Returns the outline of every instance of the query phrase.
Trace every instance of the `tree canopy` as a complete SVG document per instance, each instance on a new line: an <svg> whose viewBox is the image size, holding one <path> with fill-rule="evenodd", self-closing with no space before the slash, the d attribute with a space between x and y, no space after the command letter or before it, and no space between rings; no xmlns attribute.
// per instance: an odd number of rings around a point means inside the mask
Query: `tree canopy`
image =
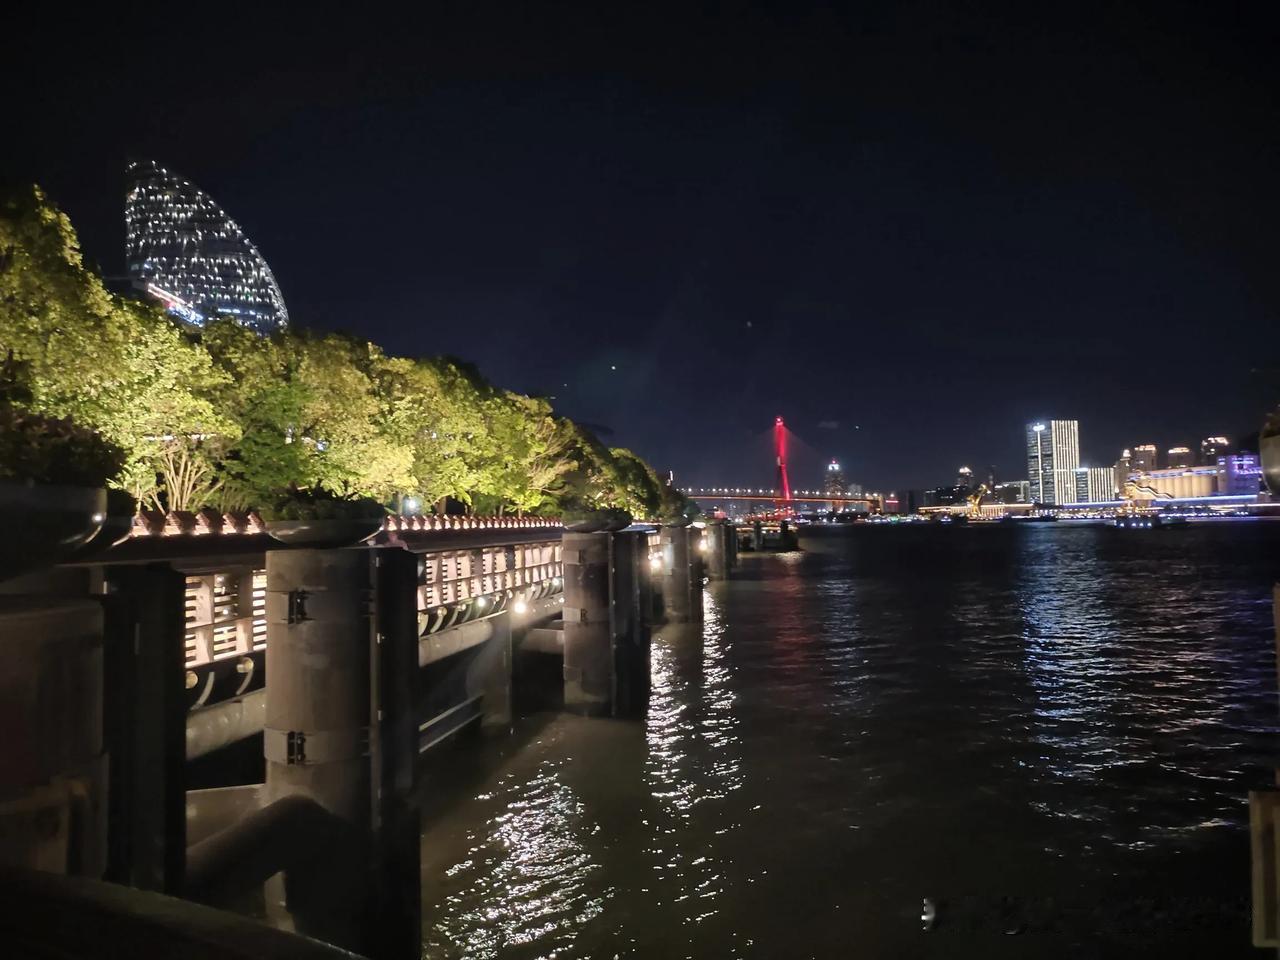
<svg viewBox="0 0 1280 960"><path fill-rule="evenodd" d="M294 490L371 497L397 510L409 496L441 512L453 504L474 512L551 514L567 509L622 508L639 517L656 517L681 501L638 456L624 449L609 449L580 425L557 415L547 400L504 391L485 381L472 366L452 358L389 357L376 344L351 336L288 331L264 338L226 317L196 329L174 321L157 306L114 294L84 263L72 224L36 187L0 203L0 351L23 363L32 413L75 420L123 451L124 464L112 484L131 493L140 505L180 510L253 508Z"/></svg>

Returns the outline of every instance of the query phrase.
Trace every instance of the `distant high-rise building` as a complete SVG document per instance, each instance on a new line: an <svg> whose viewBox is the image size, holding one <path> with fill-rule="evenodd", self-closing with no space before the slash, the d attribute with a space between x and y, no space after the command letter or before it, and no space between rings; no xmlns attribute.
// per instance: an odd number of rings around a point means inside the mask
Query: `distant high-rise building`
<svg viewBox="0 0 1280 960"><path fill-rule="evenodd" d="M1076 503L1075 471L1079 465L1079 449L1078 420L1051 420L1029 423L1026 428L1028 469L1031 498L1033 502L1051 505Z"/></svg>
<svg viewBox="0 0 1280 960"><path fill-rule="evenodd" d="M958 487L970 488L974 486L974 478L972 469L967 466L961 466L958 471L956 485Z"/></svg>
<svg viewBox="0 0 1280 960"><path fill-rule="evenodd" d="M127 266L133 286L162 302L171 314L198 326L218 316L228 316L260 333L270 333L287 327L288 317L282 294L266 261L237 224L213 200L189 182L148 160L129 164L130 185L125 205Z"/></svg>
<svg viewBox="0 0 1280 960"><path fill-rule="evenodd" d="M1231 453L1229 439L1222 436L1206 437L1200 444L1200 463L1206 465L1214 465L1219 463L1219 458Z"/></svg>
<svg viewBox="0 0 1280 960"><path fill-rule="evenodd" d="M1194 466L1194 455L1190 448L1185 446L1179 446L1168 449L1167 453L1167 468L1171 469L1178 468L1186 468Z"/></svg>
<svg viewBox="0 0 1280 960"><path fill-rule="evenodd" d="M1102 503L1114 500L1114 469L1105 467L1079 467L1075 472L1076 503Z"/></svg>
<svg viewBox="0 0 1280 960"><path fill-rule="evenodd" d="M1131 467L1134 472L1148 472L1158 468L1157 447L1152 444L1142 444L1134 447L1132 451Z"/></svg>
<svg viewBox="0 0 1280 960"><path fill-rule="evenodd" d="M996 483L993 488L993 495L996 502L1003 504L1026 503L1031 502L1029 481L1023 480L1007 481Z"/></svg>
<svg viewBox="0 0 1280 960"><path fill-rule="evenodd" d="M923 499L922 506L931 507L948 506L962 504L966 502L971 492L971 488L964 486L948 486L923 491Z"/></svg>
<svg viewBox="0 0 1280 960"><path fill-rule="evenodd" d="M1132 464L1132 455L1130 449L1125 449L1112 468L1113 476L1113 488L1117 495L1122 495L1127 481L1133 469Z"/></svg>
<svg viewBox="0 0 1280 960"><path fill-rule="evenodd" d="M846 495L848 488L843 472L839 463L833 459L828 465L825 472L823 489L825 494L831 496L842 496Z"/></svg>

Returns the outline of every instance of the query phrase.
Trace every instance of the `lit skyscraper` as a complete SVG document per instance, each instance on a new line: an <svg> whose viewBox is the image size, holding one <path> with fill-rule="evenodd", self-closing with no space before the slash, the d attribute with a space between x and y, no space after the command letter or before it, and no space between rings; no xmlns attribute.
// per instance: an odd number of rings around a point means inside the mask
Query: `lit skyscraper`
<svg viewBox="0 0 1280 960"><path fill-rule="evenodd" d="M1182 446L1170 448L1167 452L1167 462L1166 466L1169 468L1187 468L1194 465L1194 455L1189 447Z"/></svg>
<svg viewBox="0 0 1280 960"><path fill-rule="evenodd" d="M1130 449L1125 449L1120 457L1113 466L1113 488L1119 496L1123 494L1128 479L1132 470L1132 455Z"/></svg>
<svg viewBox="0 0 1280 960"><path fill-rule="evenodd" d="M1207 437L1200 443L1200 463L1208 465L1218 464L1220 458L1232 453L1229 439L1223 436Z"/></svg>
<svg viewBox="0 0 1280 960"><path fill-rule="evenodd" d="M1031 498L1033 502L1051 505L1077 503L1075 472L1079 465L1078 420L1051 420L1029 423L1026 428L1028 469Z"/></svg>
<svg viewBox="0 0 1280 960"><path fill-rule="evenodd" d="M1115 500L1114 469L1107 467L1079 467L1075 472L1076 503L1098 503L1109 502Z"/></svg>
<svg viewBox="0 0 1280 960"><path fill-rule="evenodd" d="M129 276L134 286L161 301L172 314L198 326L219 315L231 316L242 324L264 334L286 327L289 319L282 295L268 264L238 226L214 201L190 183L149 160L129 165L130 186L126 199L126 252Z"/></svg>
<svg viewBox="0 0 1280 960"><path fill-rule="evenodd" d="M824 480L824 493L831 496L845 496L848 488L840 465L835 459L828 464Z"/></svg>
<svg viewBox="0 0 1280 960"><path fill-rule="evenodd" d="M1130 464L1132 471L1142 473L1157 469L1158 465L1157 454L1157 447L1153 444L1144 444L1133 447Z"/></svg>

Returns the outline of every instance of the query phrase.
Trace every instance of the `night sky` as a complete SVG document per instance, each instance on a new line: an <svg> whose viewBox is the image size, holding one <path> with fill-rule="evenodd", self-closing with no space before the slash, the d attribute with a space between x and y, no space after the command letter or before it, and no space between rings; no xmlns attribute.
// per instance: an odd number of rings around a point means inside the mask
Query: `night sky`
<svg viewBox="0 0 1280 960"><path fill-rule="evenodd" d="M428 5L422 18L332 19L317 6L280 21L209 5L193 24L172 4L156 17L114 8L100 24L74 14L12 30L0 62L5 82L5 178L40 182L77 224L87 257L109 275L123 273L123 169L127 156L149 157L196 182L239 222L273 267L295 325L367 335L395 354L457 354L505 387L551 395L564 414L608 428L607 442L631 447L687 484L771 483L766 433L780 414L805 444L793 482L818 485L822 458L839 456L850 479L888 489L949 483L962 462L1025 478L1022 426L1031 417L1079 418L1085 461L1109 466L1123 446L1149 441L1164 447L1255 430L1279 398L1280 62L1274 4L1102 5L892 3L839 12L792 2L771 7L583 5Z"/></svg>

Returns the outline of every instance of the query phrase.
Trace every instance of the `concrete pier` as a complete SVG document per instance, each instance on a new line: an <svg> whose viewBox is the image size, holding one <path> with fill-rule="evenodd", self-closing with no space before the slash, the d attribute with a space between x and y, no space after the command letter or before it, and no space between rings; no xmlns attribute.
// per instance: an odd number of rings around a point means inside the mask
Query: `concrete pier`
<svg viewBox="0 0 1280 960"><path fill-rule="evenodd" d="M667 622L688 622L692 617L693 612L691 588L692 572L689 554L689 535L685 526L665 526L661 528L663 614Z"/></svg>
<svg viewBox="0 0 1280 960"><path fill-rule="evenodd" d="M691 526L685 529L688 537L690 612L692 620L700 620L702 615L702 599L706 565L705 542L702 528Z"/></svg>
<svg viewBox="0 0 1280 960"><path fill-rule="evenodd" d="M707 576L713 580L723 580L727 578L729 566L728 553L728 542L730 538L727 534L726 524L722 521L713 521L708 524L703 533L704 541L707 546L705 553L705 564Z"/></svg>
<svg viewBox="0 0 1280 960"><path fill-rule="evenodd" d="M650 640L647 619L643 613L649 592L646 586L649 576L647 531L631 531L613 534L611 541L611 561L610 620L614 670L614 690L613 715L623 717L642 716L647 706L650 683Z"/></svg>
<svg viewBox="0 0 1280 960"><path fill-rule="evenodd" d="M564 568L564 704L568 711L600 716L611 711L613 696L613 657L610 626L610 534L600 533L565 533L562 540L562 552Z"/></svg>
<svg viewBox="0 0 1280 960"><path fill-rule="evenodd" d="M369 763L370 711L371 556L369 550L307 550L269 551L266 559L267 693L264 738L268 802L293 793L307 796L346 821L365 827L370 821L371 788Z"/></svg>

